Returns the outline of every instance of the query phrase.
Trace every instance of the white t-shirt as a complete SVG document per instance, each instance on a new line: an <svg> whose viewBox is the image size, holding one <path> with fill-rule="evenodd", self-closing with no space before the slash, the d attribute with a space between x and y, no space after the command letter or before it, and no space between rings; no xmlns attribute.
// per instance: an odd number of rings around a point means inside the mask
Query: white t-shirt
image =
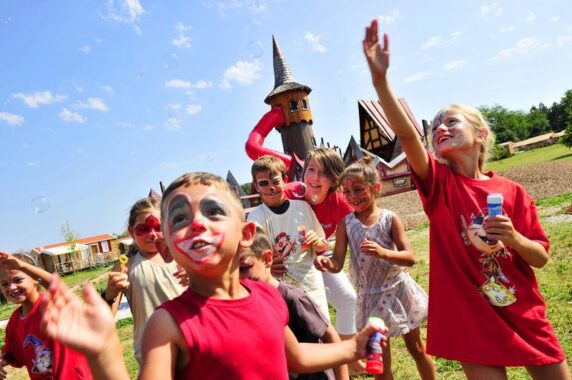
<svg viewBox="0 0 572 380"><path fill-rule="evenodd" d="M266 205L262 204L255 208L248 216L248 220L256 222L266 230L273 245L273 257L284 257L284 264L287 270L284 278L277 279L302 288L307 292L320 307L321 311L329 318L329 314L322 274L314 267L315 249L301 248L301 239L298 227L304 226L307 231L312 230L323 240L325 234L309 204L305 201L291 200L288 210L282 214L277 214L271 211Z"/></svg>

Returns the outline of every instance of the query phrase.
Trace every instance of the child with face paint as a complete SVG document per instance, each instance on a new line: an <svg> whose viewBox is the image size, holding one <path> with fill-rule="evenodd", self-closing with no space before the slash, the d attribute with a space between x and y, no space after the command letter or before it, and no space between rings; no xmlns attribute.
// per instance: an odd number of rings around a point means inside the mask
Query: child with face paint
<svg viewBox="0 0 572 380"><path fill-rule="evenodd" d="M165 241L173 257L189 274L190 285L182 295L161 305L148 321L143 338L143 363L139 379L222 379L288 379L288 370L298 373L316 372L366 356L367 339L377 329L369 324L352 339L338 343L324 344L298 343L288 326L288 309L276 288L264 283L239 279L240 250L250 248L255 230L254 223L244 221L244 213L239 200L226 181L219 177L206 173L189 173L175 180L165 191L162 202L162 223ZM44 311L43 326L48 335L86 353L94 374L99 379L123 380L129 378L122 358L121 349L110 310L90 286L84 290L84 304L76 297L56 278L52 283L42 304Z"/></svg>
<svg viewBox="0 0 572 380"><path fill-rule="evenodd" d="M430 357L426 354L419 327L427 318L427 296L425 292L402 267L415 264L415 256L400 218L390 211L380 209L375 202L380 193L381 185L377 172L370 164L371 158L365 158L349 166L342 176L343 193L347 201L354 211L340 221L336 229L336 242L333 257L319 256L314 260L318 269L335 273L343 270L348 244L350 248L350 278L358 293L356 323L358 328L365 326L369 317L377 317L383 319L388 328L387 337L403 336L406 347L414 359L420 375L421 379L435 379L435 367ZM390 344L388 339L388 347L383 352L384 373L375 377L377 379L392 379Z"/></svg>
<svg viewBox="0 0 572 380"><path fill-rule="evenodd" d="M122 291L126 291L126 295L134 321L133 332L133 347L135 357L140 367L142 358L141 349L141 341L145 325L150 316L159 305L180 295L185 288L186 274L173 262L167 263L159 251L163 242L160 219L160 206L158 201L152 198L143 198L135 203L130 210L128 225L128 231L138 249L136 254L130 257L126 265L122 267L118 262L109 274L107 287L102 294L103 298L111 305Z"/></svg>
<svg viewBox="0 0 572 380"><path fill-rule="evenodd" d="M329 245L324 239L324 232L309 204L299 200L288 200L284 192L285 186L286 168L282 160L267 154L254 161L251 170L254 186L261 196L263 203L252 210L247 219L257 223L267 231L273 244L274 264L272 270L276 278L304 289L320 307L323 313L329 318L329 313L323 278L320 272L314 267L313 262L315 255L329 250ZM305 234L300 235L300 228L305 229Z"/></svg>
<svg viewBox="0 0 572 380"><path fill-rule="evenodd" d="M363 46L375 89L390 125L401 144L414 174L414 179L430 224L429 314L428 318L427 351L433 355L460 362L468 379L507 379L505 366L524 366L534 379L570 379L569 373L562 348L546 315L546 309L532 267L541 268L547 263L549 242L539 222L534 202L522 186L491 172L484 172L486 155L493 139L492 133L480 112L472 108L460 105L453 105L439 111L433 122L432 138L434 154L427 153L414 126L398 102L388 82L387 75L390 54L388 36L384 35L383 47L379 40L377 20L374 20L366 30ZM489 193L501 193L504 199L503 214L488 218L487 197Z"/></svg>
<svg viewBox="0 0 572 380"><path fill-rule="evenodd" d="M290 182L286 184L285 191L286 197L290 199L301 199L306 201L313 210L325 233L326 238L333 236L337 224L347 216L352 210L339 189L344 168L344 163L338 154L333 149L317 148L309 152L305 161L302 176L305 191L296 191L301 186L299 182ZM356 294L345 273L342 271L338 273L323 272L323 279L326 290L327 300L334 306L336 313L336 329L343 339L351 337L356 331L355 318ZM366 369L362 366L357 369Z"/></svg>
<svg viewBox="0 0 572 380"><path fill-rule="evenodd" d="M16 367L26 366L30 379L35 380L42 379L92 379L91 371L84 355L60 344L57 340L49 339L40 329L40 321L42 316L39 307L41 297L40 290L40 285L47 286L53 278L51 274L8 253L0 252L0 287L4 296L8 301L20 305L13 313L6 327L5 340L0 359L0 379L6 379L5 365Z"/></svg>
<svg viewBox="0 0 572 380"><path fill-rule="evenodd" d="M240 254L240 278L264 282L273 286L278 289L288 307L289 317L288 325L299 342L318 343L340 342L340 337L334 328L320 310L318 306L304 290L277 280L272 276L271 271L273 252L269 237L263 227L257 226L252 246ZM316 373L304 374L291 374L289 379L308 380L317 380L350 379L346 365L335 368L335 378L333 369Z"/></svg>

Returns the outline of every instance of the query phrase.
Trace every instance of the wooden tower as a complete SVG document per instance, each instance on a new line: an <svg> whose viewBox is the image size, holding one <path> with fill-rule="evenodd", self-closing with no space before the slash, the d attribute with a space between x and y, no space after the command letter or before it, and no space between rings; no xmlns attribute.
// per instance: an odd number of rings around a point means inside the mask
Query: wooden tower
<svg viewBox="0 0 572 380"><path fill-rule="evenodd" d="M273 35L273 61L275 81L274 89L266 97L265 102L273 107L280 106L282 110L284 120L284 124L276 128L281 135L284 153L295 156L303 161L307 154L316 144L312 128L313 121L308 96L312 89L307 86L295 82L285 59L282 55L281 51Z"/></svg>

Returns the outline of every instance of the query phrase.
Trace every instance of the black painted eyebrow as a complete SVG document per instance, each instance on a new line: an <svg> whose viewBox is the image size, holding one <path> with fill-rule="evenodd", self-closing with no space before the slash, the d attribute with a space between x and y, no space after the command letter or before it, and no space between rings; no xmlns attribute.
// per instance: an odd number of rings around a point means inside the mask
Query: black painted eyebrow
<svg viewBox="0 0 572 380"><path fill-rule="evenodd" d="M170 215L172 211L176 208L181 206L185 206L190 207L189 200L187 196L182 194L177 194L169 201L167 209L167 214Z"/></svg>
<svg viewBox="0 0 572 380"><path fill-rule="evenodd" d="M212 209L213 207L217 207L221 209L225 212L226 215L230 215L230 210L226 203L217 197L215 196L211 196L207 195L205 198L201 199L200 204L201 214L202 212L204 216L206 212L206 210Z"/></svg>

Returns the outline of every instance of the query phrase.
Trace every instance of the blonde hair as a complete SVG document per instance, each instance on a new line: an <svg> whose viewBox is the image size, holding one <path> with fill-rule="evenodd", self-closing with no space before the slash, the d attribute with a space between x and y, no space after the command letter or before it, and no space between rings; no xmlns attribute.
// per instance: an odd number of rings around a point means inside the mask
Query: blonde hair
<svg viewBox="0 0 572 380"><path fill-rule="evenodd" d="M433 120L440 118L443 114L452 112L461 114L469 123L472 129L473 133L478 133L483 130L487 130L488 133L480 147L478 163L479 170L483 171L495 141L495 137L488 123L482 114L478 109L462 104L452 104L440 110L435 116Z"/></svg>
<svg viewBox="0 0 572 380"><path fill-rule="evenodd" d="M214 174L203 172L191 172L183 175L174 180L167 188L164 192L162 197L161 208L166 205L166 201L170 194L180 187L187 186L197 185L212 186L220 190L224 193L229 194L233 204L239 212L240 218L244 223L245 217L244 210L238 197L238 196L232 187L222 178ZM163 220L164 213L161 213L161 220Z"/></svg>
<svg viewBox="0 0 572 380"><path fill-rule="evenodd" d="M129 227L133 227L138 216L142 213L148 212L152 212L160 209L160 202L154 198L142 198L136 202L131 208L129 213L128 224Z"/></svg>
<svg viewBox="0 0 572 380"><path fill-rule="evenodd" d="M380 180L379 174L375 168L372 164L373 159L369 156L367 156L353 163L346 168L342 176L342 180L344 180L348 177L353 177L359 179L368 185L371 189L375 191L374 187L376 183L382 182Z"/></svg>
<svg viewBox="0 0 572 380"><path fill-rule="evenodd" d="M325 148L316 148L307 153L302 174L302 178L304 178L309 162L313 159L319 167L321 172L332 181L332 185L328 191L334 191L340 186L343 173L344 173L344 163L340 156L333 149Z"/></svg>

